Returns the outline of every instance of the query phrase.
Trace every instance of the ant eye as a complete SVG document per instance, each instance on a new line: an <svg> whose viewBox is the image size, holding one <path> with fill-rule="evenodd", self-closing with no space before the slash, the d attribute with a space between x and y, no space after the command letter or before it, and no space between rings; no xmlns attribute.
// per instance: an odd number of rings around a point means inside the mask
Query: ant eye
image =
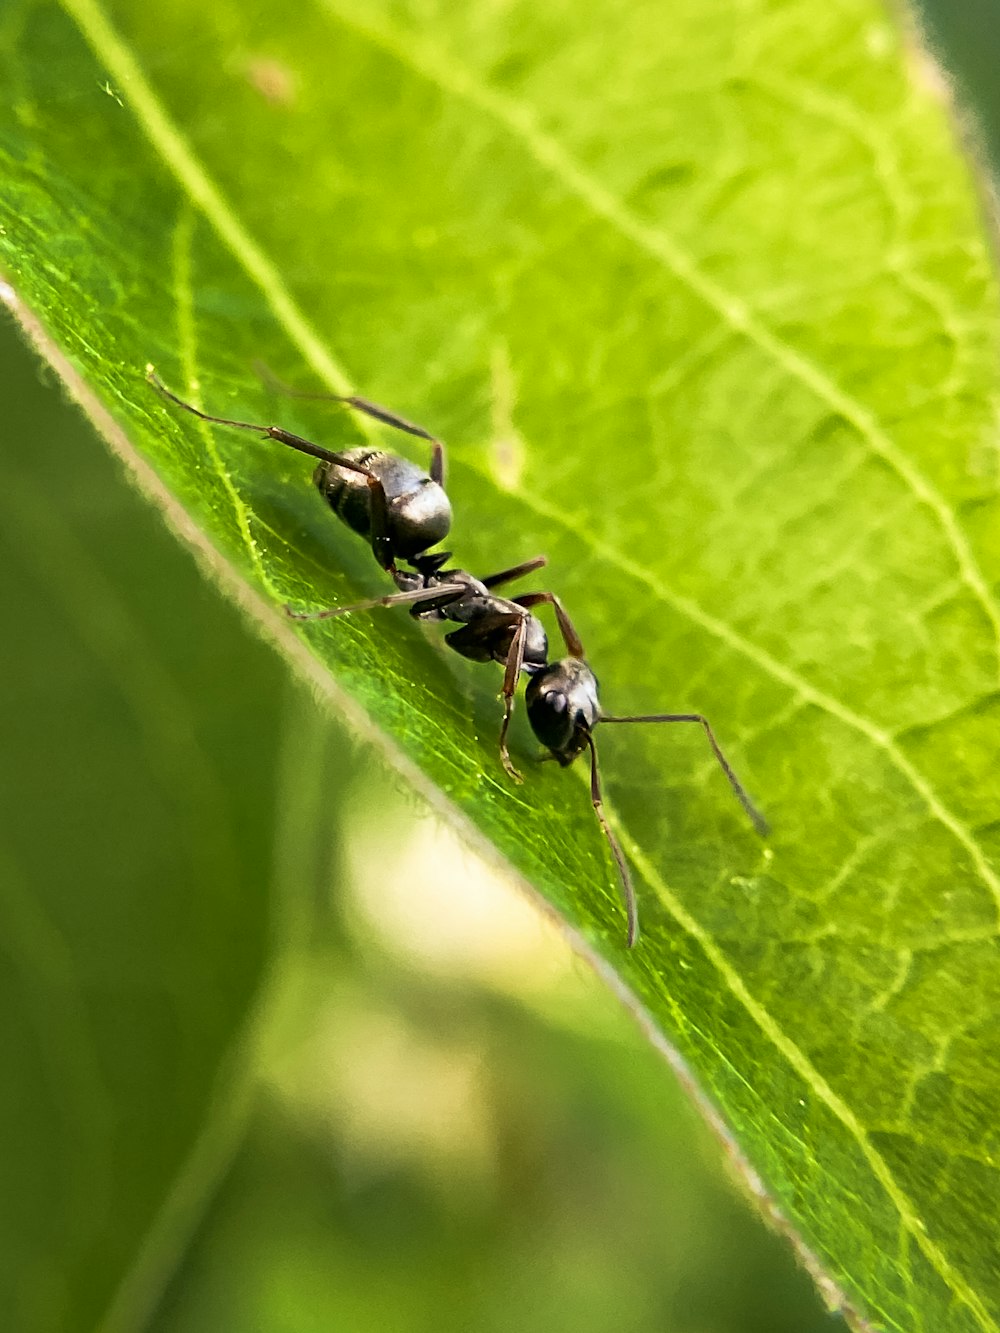
<svg viewBox="0 0 1000 1333"><path fill-rule="evenodd" d="M547 704L556 712L561 714L566 711L568 704L567 696L563 693L558 691L550 691L544 696Z"/></svg>

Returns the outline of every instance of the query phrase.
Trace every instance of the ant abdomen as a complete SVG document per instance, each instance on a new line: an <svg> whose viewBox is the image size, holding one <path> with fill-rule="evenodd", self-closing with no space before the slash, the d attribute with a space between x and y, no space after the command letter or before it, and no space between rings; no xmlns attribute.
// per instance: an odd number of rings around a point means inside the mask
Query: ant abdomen
<svg viewBox="0 0 1000 1333"><path fill-rule="evenodd" d="M443 540L450 530L452 515L451 506L443 487L418 466L399 456L365 447L342 451L343 460L358 464L380 481L385 494L389 540L395 556L406 559L416 556ZM366 473L350 470L333 462L321 462L314 471L313 481L332 509L352 530L368 540L372 535L372 485Z"/></svg>

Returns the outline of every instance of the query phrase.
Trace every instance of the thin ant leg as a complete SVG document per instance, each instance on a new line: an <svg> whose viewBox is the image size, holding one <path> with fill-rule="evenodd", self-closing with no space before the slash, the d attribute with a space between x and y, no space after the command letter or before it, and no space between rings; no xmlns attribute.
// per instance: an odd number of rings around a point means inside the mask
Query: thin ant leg
<svg viewBox="0 0 1000 1333"><path fill-rule="evenodd" d="M520 564L484 578L480 580L485 587L491 589L519 579L531 573L544 566L547 562L547 556L538 556Z"/></svg>
<svg viewBox="0 0 1000 1333"><path fill-rule="evenodd" d="M357 395L341 395L329 392L315 393L295 389L279 379L263 362L257 361L254 367L266 385L288 397L317 401L333 401L352 408L398 430L429 441L433 445L429 473L433 481L443 486L445 473L445 458L443 442L419 425L380 405Z"/></svg>
<svg viewBox="0 0 1000 1333"><path fill-rule="evenodd" d="M301 612L294 610L289 606L285 607L286 614L293 619L303 621L328 619L381 607L392 607L434 600L439 600L442 607L458 599L469 590L463 584L443 584L431 589L423 588L391 594L341 607L332 608L314 612Z"/></svg>
<svg viewBox="0 0 1000 1333"><path fill-rule="evenodd" d="M476 660L485 661L493 657L493 646L503 631L513 631L505 662L504 682L501 693L504 703L504 714L500 736L500 754L503 767L514 782L521 783L524 779L511 762L506 742L506 738L513 710L516 689L522 670L529 617L526 611L517 610L492 612L446 635L445 642L457 651Z"/></svg>
<svg viewBox="0 0 1000 1333"><path fill-rule="evenodd" d="M627 919L627 947L631 949L637 943L639 931L637 907L634 889L627 861L604 813L596 746L592 735L587 733L586 740L591 752L591 797L594 810L617 864Z"/></svg>
<svg viewBox="0 0 1000 1333"><path fill-rule="evenodd" d="M505 770L512 780L518 783L523 782L523 777L511 762L506 739L513 711L516 688L522 670L528 623L528 616L524 615L519 620L506 661L502 695L504 703L504 711L499 740L501 761Z"/></svg>
<svg viewBox="0 0 1000 1333"><path fill-rule="evenodd" d="M529 593L513 599L517 605L527 608L543 604L551 604L554 608L559 627L568 652L571 657L583 659L585 655L581 640L559 598L551 592L544 592Z"/></svg>
<svg viewBox="0 0 1000 1333"><path fill-rule="evenodd" d="M603 723L637 723L688 722L700 725L704 730L716 759L725 773L734 792L750 819L756 831L762 836L767 836L770 827L764 817L757 809L726 758L706 717L700 714L670 714L617 717L601 714L599 721Z"/></svg>
<svg viewBox="0 0 1000 1333"><path fill-rule="evenodd" d="M506 740L514 705L514 697L523 666L524 652L527 635L528 616L524 615L517 626L506 661L503 690L504 714L500 737L501 760L509 776L519 783L524 780L510 761ZM524 595L514 600L514 604L526 612L533 606L550 603L554 608L567 649L571 656L583 658L582 644L558 597L550 592L544 591ZM539 557L511 570L505 571L492 579L515 577L544 562L544 557Z"/></svg>
<svg viewBox="0 0 1000 1333"><path fill-rule="evenodd" d="M182 399L166 387L150 364L146 369L146 378L160 394L179 407L206 422L256 432L319 460L362 475L366 478L369 489L371 506L371 546L376 560L382 568L393 574L396 570L390 537L388 533L389 521L388 503L381 480L365 465L346 458L343 454L328 450L281 428L225 418L207 413Z"/></svg>

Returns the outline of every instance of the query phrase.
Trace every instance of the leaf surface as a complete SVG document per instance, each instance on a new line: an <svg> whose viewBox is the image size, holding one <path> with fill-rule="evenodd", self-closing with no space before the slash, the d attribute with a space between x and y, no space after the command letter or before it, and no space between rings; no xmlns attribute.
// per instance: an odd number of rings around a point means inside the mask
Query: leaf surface
<svg viewBox="0 0 1000 1333"><path fill-rule="evenodd" d="M0 127L4 191L0 260L19 292L225 558L272 601L327 605L384 590L370 554L323 509L300 458L255 438L207 429L166 409L142 380L145 363L214 412L280 424L337 448L363 436L331 407L275 399L252 373L255 358L303 387L356 390L426 424L449 441L456 559L483 574L546 551L545 580L570 607L613 712L704 711L775 827L766 848L753 836L699 737L674 728L608 729L600 737L609 800L639 884L644 942L626 957L617 891L580 774L543 766L512 790L496 762L497 672L461 662L401 613L311 626L303 637L346 694L455 807L587 937L691 1070L803 1245L846 1297L884 1328L959 1331L1000 1327L996 1262L997 926L1000 880L995 739L998 712L997 295L973 189L925 72L874 5L859 0L672 6L626 3L467 6L317 0L289 17L279 6L41 3L7 0L0 35L5 86L15 90ZM523 767L534 749L520 710L513 749Z"/></svg>

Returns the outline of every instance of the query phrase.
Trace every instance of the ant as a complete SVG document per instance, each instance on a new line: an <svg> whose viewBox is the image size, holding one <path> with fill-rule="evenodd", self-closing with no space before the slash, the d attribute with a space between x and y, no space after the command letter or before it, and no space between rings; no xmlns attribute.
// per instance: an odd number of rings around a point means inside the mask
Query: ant
<svg viewBox="0 0 1000 1333"><path fill-rule="evenodd" d="M169 391L149 365L146 378L165 398L206 422L253 431L320 460L312 479L337 516L370 543L377 562L395 581L397 592L346 606L311 612L285 611L296 620L320 620L380 607L409 605L414 618L456 622L462 627L445 635L446 644L473 661L499 661L505 668L502 692L504 712L500 735L500 759L512 780L523 781L510 759L506 742L519 676L529 677L525 696L529 722L536 737L563 768L589 749L591 802L617 867L627 920L627 948L636 946L639 930L635 891L626 857L605 815L594 729L598 724L691 723L701 726L715 757L758 834L766 836L768 827L726 758L706 717L696 712L617 716L601 712L598 681L586 659L581 639L556 594L543 590L507 600L492 591L545 565L544 555L480 579L461 569L444 569L450 553L429 551L449 533L452 513L444 488L445 452L443 443L421 427L367 399L353 395L296 395L337 401L394 428L429 441L432 448L429 474L402 458L368 446L333 452L280 428L229 419L205 413ZM552 604L568 656L550 663L545 629L530 608ZM399 569L397 559L406 561L411 569Z"/></svg>
<svg viewBox="0 0 1000 1333"><path fill-rule="evenodd" d="M534 592L509 600L493 594L493 589L527 575L547 563L541 556L480 580L462 569L444 569L450 552L428 553L450 530L451 507L444 489L445 452L443 443L423 428L366 399L355 396L315 395L341 403L402 431L430 441L432 450L429 474L407 460L366 445L335 453L281 428L230 419L203 412L169 390L149 366L145 376L162 395L182 409L210 423L254 431L320 460L312 479L337 516L369 542L376 560L396 582L397 593L349 606L309 613L285 609L296 620L324 619L374 607L410 604L414 618L451 621L462 626L444 636L447 645L472 661L497 661L505 666L502 692L504 711L499 740L501 762L514 782L524 780L509 758L507 739L520 674L540 669L549 661L546 631L529 608L551 603L565 635L570 624L556 595L550 592ZM400 569L396 560L405 560L412 568Z"/></svg>

